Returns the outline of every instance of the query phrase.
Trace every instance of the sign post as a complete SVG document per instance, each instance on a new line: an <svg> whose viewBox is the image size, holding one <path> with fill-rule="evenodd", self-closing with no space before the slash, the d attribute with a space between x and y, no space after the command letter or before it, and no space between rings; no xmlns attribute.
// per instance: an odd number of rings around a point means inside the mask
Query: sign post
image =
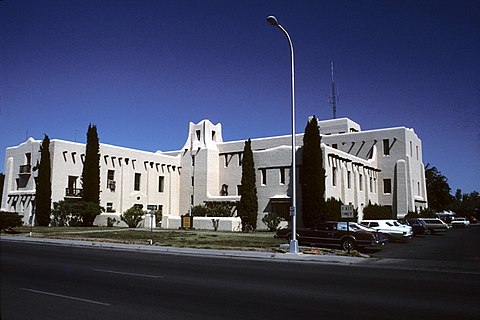
<svg viewBox="0 0 480 320"><path fill-rule="evenodd" d="M350 219L354 217L354 213L353 215L354 210L353 205L342 205L341 208L341 218L344 219ZM347 220L347 237L349 237L349 220ZM350 254L350 247L347 248L348 254Z"/></svg>

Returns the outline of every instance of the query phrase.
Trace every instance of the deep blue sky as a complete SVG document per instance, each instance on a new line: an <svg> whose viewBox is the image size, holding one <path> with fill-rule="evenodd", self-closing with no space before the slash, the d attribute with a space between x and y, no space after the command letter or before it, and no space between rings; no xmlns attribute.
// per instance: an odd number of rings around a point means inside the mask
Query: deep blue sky
<svg viewBox="0 0 480 320"><path fill-rule="evenodd" d="M266 24L266 17L273 13L292 36L296 55L297 132L303 132L308 116L314 114L322 120L333 117L327 98L330 92L330 60L335 59L335 76L339 91L337 117L348 117L360 124L363 130L398 126L413 127L423 142L424 162L436 167L447 177L453 194L458 187L464 192L480 191L480 2L476 1L226 1L68 0L2 0L0 6L0 171L3 172L4 148L24 142L27 135L42 140L44 132L53 138L84 142L89 122L97 125L101 142L149 151L181 149L186 139L189 121L197 122L205 118L222 123L224 141L245 139L290 133L290 60L287 42L281 31Z"/></svg>

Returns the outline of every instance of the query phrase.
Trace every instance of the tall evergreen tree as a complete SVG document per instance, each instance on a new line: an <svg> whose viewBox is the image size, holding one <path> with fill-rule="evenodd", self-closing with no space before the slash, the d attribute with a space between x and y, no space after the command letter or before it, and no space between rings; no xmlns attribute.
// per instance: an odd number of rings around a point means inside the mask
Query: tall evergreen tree
<svg viewBox="0 0 480 320"><path fill-rule="evenodd" d="M320 134L316 117L312 117L307 124L304 135L303 158L302 195L302 202L303 222L306 227L312 227L316 224L324 220L326 216L325 191L325 171L323 167L323 158L320 145Z"/></svg>
<svg viewBox="0 0 480 320"><path fill-rule="evenodd" d="M98 135L96 126L90 124L87 133L87 140L84 164L82 175L82 186L83 190L82 199L85 202L90 204L85 206L88 208L93 207L96 207L91 205L93 204L99 207L100 201L100 152ZM86 212L83 218L83 223L88 226L91 226L95 217L99 212Z"/></svg>
<svg viewBox="0 0 480 320"><path fill-rule="evenodd" d="M255 230L257 226L258 204L256 185L256 180L253 156L250 138L245 144L243 153L241 187L241 198L238 207L238 214L242 221L242 231Z"/></svg>
<svg viewBox="0 0 480 320"><path fill-rule="evenodd" d="M40 152L41 156L40 161L38 167L38 174L36 188L35 207L36 205L36 217L38 225L43 226L48 226L50 222L51 208L51 196L52 192L51 183L51 168L50 153L49 148L50 142L49 137L45 135L40 148Z"/></svg>
<svg viewBox="0 0 480 320"><path fill-rule="evenodd" d="M431 167L428 163L425 168L425 176L427 191L427 198L429 207L433 209L437 212L441 212L448 209L453 203L455 198L450 194L451 189L448 183L448 179L435 167Z"/></svg>
<svg viewBox="0 0 480 320"><path fill-rule="evenodd" d="M0 203L2 203L3 190L4 186L4 181L5 175L2 173L0 173Z"/></svg>

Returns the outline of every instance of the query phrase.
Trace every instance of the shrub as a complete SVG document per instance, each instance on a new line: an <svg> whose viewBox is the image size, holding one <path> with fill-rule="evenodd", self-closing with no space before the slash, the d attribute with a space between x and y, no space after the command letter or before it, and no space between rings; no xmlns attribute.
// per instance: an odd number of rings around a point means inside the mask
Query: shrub
<svg viewBox="0 0 480 320"><path fill-rule="evenodd" d="M138 225L142 220L144 216L147 212L142 210L143 209L137 206L133 206L125 211L121 216L121 220L125 222L128 226L130 228L136 228Z"/></svg>
<svg viewBox="0 0 480 320"><path fill-rule="evenodd" d="M392 219L393 215L392 214L391 207L389 206L384 206L376 204L373 204L373 206L370 202L363 210L363 218L364 220L375 219Z"/></svg>
<svg viewBox="0 0 480 320"><path fill-rule="evenodd" d="M192 215L195 216L204 217L209 215L209 209L204 205L197 205L192 208Z"/></svg>
<svg viewBox="0 0 480 320"><path fill-rule="evenodd" d="M68 201L53 202L53 209L51 213L51 226L93 226L93 222L96 216L102 212L104 209L97 204L92 202L76 201L72 202Z"/></svg>
<svg viewBox="0 0 480 320"><path fill-rule="evenodd" d="M271 231L276 231L278 227L279 224L283 219L276 214L275 213L271 213L269 212L262 218L262 222L266 225L270 232Z"/></svg>
<svg viewBox="0 0 480 320"><path fill-rule="evenodd" d="M162 210L158 210L154 212L155 216L156 226L162 225L161 224L163 215Z"/></svg>
<svg viewBox="0 0 480 320"><path fill-rule="evenodd" d="M232 215L232 209L234 208L235 204L228 202L208 202L207 201L206 206L208 210L208 216L221 217L231 217Z"/></svg>
<svg viewBox="0 0 480 320"><path fill-rule="evenodd" d="M204 205L197 205L192 208L192 215L202 217L232 217L232 209L234 208L235 204L228 202L208 202Z"/></svg>
<svg viewBox="0 0 480 320"><path fill-rule="evenodd" d="M325 202L326 210L326 216L327 220L333 220L335 221L340 220L347 221L343 218L341 218L341 207L344 203L342 201L331 197ZM358 209L354 208L353 215L353 219L355 222L358 218ZM350 222L352 219L349 219Z"/></svg>
<svg viewBox="0 0 480 320"><path fill-rule="evenodd" d="M6 230L14 227L21 226L22 226L22 218L24 217L15 212L10 212L0 211L0 230Z"/></svg>

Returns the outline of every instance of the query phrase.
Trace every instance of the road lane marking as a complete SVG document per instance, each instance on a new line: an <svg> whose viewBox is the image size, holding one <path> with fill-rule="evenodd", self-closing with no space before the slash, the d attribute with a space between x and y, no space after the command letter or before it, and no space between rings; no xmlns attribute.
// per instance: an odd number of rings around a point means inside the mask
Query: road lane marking
<svg viewBox="0 0 480 320"><path fill-rule="evenodd" d="M19 289L35 293L47 295L52 296L69 299L79 301L95 304L107 306L110 306L111 304L97 301L80 298L76 297L58 294L49 292L36 290L32 289L25 288L21 288Z"/></svg>
<svg viewBox="0 0 480 320"><path fill-rule="evenodd" d="M131 273L125 272L121 272L109 270L97 269L92 269L95 271L108 273L124 275L134 276L152 278L164 278L160 276L159 276L143 274Z"/></svg>

